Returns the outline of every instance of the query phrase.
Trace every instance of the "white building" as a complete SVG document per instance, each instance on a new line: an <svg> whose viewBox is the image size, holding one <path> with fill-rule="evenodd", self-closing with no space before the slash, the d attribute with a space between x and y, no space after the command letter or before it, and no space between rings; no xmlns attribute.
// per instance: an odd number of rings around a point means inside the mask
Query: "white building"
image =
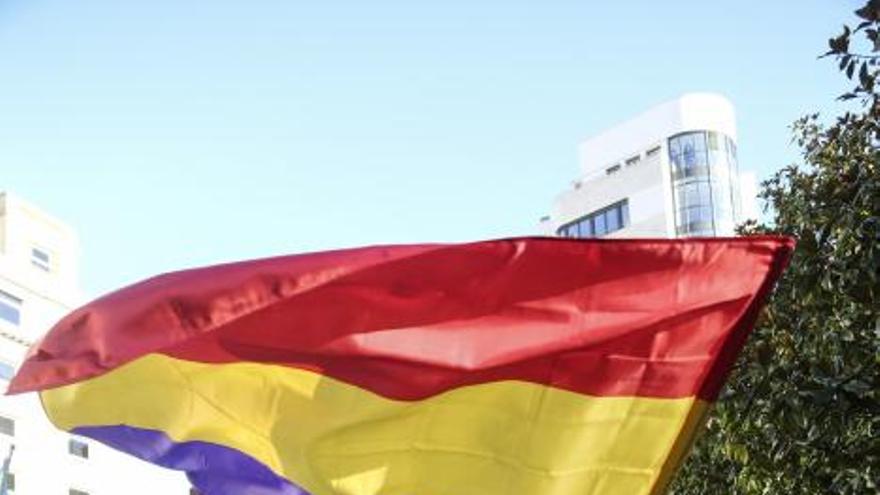
<svg viewBox="0 0 880 495"><path fill-rule="evenodd" d="M737 139L734 108L728 100L719 95L694 93L657 106L636 117L586 140L578 146L582 176L556 198L552 213L541 220L542 234L572 237L648 237L733 236L735 225L756 216L754 175L739 175L736 148Z"/></svg>
<svg viewBox="0 0 880 495"><path fill-rule="evenodd" d="M72 229L14 196L0 192L0 386L5 389L29 347L62 316L83 301L77 281L78 240ZM18 495L189 494L189 485L181 473L163 469L115 451L89 440L73 436L56 429L48 422L35 392L21 395L0 397L0 458L6 459L13 444L15 448L10 467L11 480L10 493Z"/></svg>

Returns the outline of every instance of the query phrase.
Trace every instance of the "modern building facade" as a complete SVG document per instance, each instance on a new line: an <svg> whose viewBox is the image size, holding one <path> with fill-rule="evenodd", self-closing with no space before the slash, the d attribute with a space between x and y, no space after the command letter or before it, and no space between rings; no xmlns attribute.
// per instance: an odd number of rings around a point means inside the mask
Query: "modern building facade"
<svg viewBox="0 0 880 495"><path fill-rule="evenodd" d="M26 354L28 347L41 337L58 319L83 301L78 284L78 240L72 229L26 202L7 193L0 192L0 387L5 388ZM0 397L0 459L7 459L12 445L16 447L11 460L9 494L24 495L188 494L189 486L182 474L162 469L85 439L56 430L47 420L36 393Z"/></svg>
<svg viewBox="0 0 880 495"><path fill-rule="evenodd" d="M748 218L755 218L755 176L739 174L734 106L721 95L694 93L657 106L630 120L609 129L579 144L579 156L582 176L556 198L552 213L541 220L541 233L569 237L676 237L733 235L735 226Z"/></svg>

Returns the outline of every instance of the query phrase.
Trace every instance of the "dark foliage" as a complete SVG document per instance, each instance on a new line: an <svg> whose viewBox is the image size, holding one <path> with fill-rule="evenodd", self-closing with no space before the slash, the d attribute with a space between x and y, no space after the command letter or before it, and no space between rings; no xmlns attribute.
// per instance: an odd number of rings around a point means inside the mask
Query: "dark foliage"
<svg viewBox="0 0 880 495"><path fill-rule="evenodd" d="M834 58L843 74L856 85L840 99L852 100L857 108L823 125L817 115L805 116L793 125L794 140L802 150L803 164L784 167L762 185L761 197L767 201L773 219L769 225L744 225L744 233L775 232L796 236L799 243L789 270L781 281L691 455L669 490L675 494L880 494L880 260L880 96L876 82L880 65L880 0L871 0L855 13L859 23L828 42L830 49L823 57Z"/></svg>

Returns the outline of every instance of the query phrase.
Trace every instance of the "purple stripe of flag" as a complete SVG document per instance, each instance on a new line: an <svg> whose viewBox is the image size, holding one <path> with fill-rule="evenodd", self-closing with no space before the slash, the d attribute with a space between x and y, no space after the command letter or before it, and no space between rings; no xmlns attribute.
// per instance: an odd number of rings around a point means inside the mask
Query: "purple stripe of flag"
<svg viewBox="0 0 880 495"><path fill-rule="evenodd" d="M163 432L120 425L108 426L91 426L74 428L73 433L88 437L152 463L168 468L185 471L192 484L204 495L310 495L306 491L280 476L258 461L238 450L208 442L197 441L175 442Z"/></svg>

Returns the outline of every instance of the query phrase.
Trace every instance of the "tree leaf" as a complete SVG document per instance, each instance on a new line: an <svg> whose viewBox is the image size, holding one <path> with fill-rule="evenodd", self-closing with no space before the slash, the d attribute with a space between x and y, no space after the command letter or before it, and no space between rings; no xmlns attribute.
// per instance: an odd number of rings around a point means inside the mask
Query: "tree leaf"
<svg viewBox="0 0 880 495"><path fill-rule="evenodd" d="M862 62L859 74L859 80L862 87L869 90L872 85L872 78L869 74L868 69L868 65L866 62Z"/></svg>

